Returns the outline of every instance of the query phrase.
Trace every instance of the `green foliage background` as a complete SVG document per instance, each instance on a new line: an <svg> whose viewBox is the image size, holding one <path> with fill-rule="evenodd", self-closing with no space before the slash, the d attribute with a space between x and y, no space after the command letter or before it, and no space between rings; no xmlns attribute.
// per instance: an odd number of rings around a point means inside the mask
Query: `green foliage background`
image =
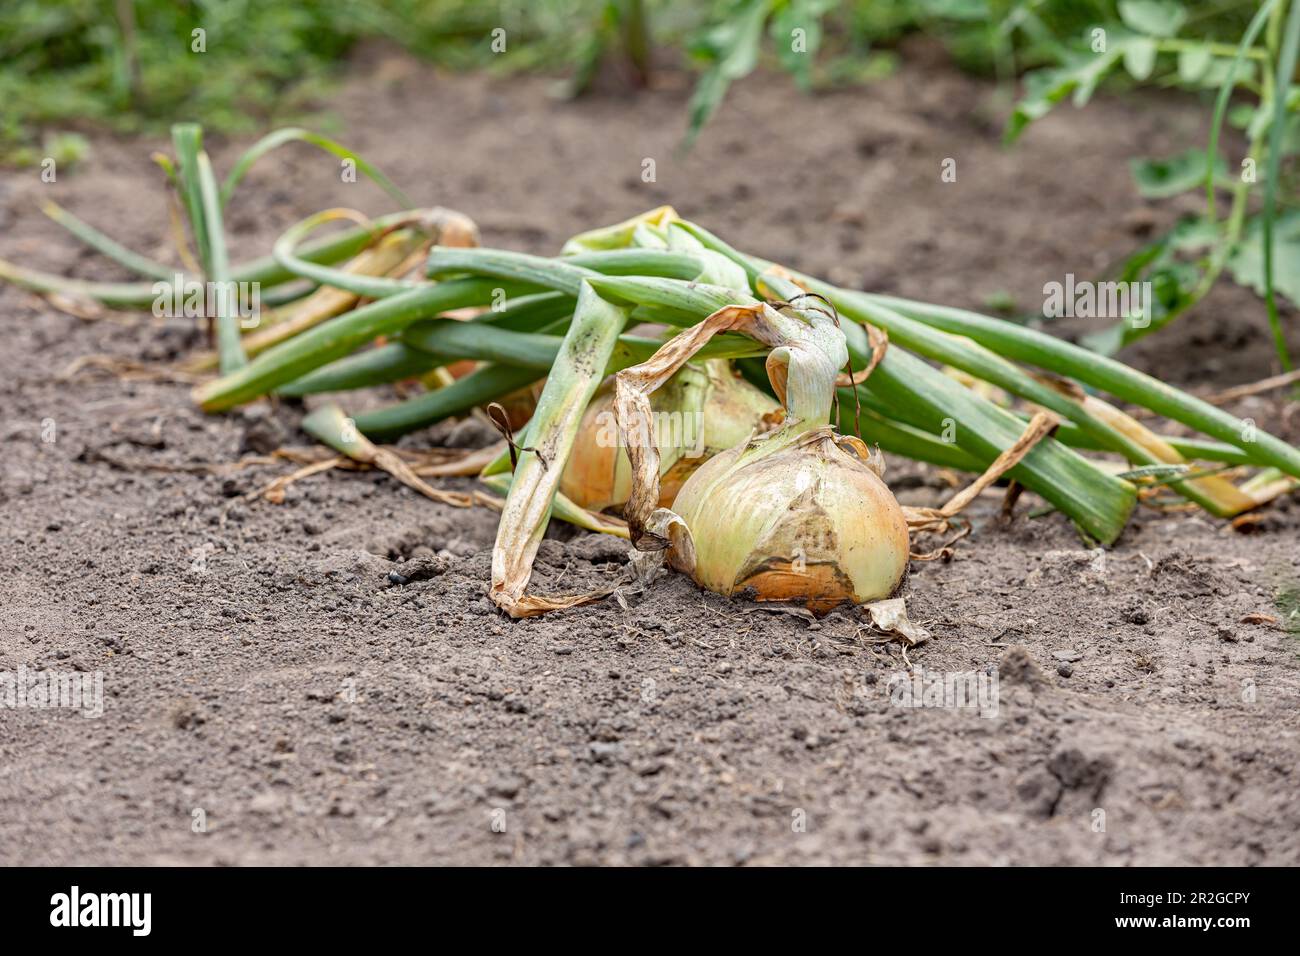
<svg viewBox="0 0 1300 956"><path fill-rule="evenodd" d="M547 70L573 77L579 89L595 59L624 45L628 20L641 20L659 50L674 49L702 72L701 87L692 106L696 131L721 101L728 85L766 57L789 70L802 87L868 80L892 67L891 46L907 33L922 31L941 37L963 67L1010 76L1025 68L1061 61L1068 39L1081 37L1088 24L1117 18L1115 3L1102 0L714 0L245 0L5 0L0 15L0 162L32 162L43 135L95 123L121 132L158 131L176 119L197 120L213 131L246 133L274 122L297 121L328 102L328 84L354 45L365 38L385 37L425 59L452 69ZM1248 20L1254 3L1181 4L1206 35L1234 39ZM809 56L790 56L789 31L798 24L808 28ZM490 50L491 31L500 25L509 29L507 52L499 57ZM191 52L192 30L205 29L206 53ZM53 145L75 151L75 142L63 139Z"/></svg>
<svg viewBox="0 0 1300 956"><path fill-rule="evenodd" d="M574 18L590 17L602 5L584 0L543 0L533 3L497 3L457 0L50 0L6 0L0 7L0 97L6 105L0 119L0 161L29 162L42 133L92 123L122 132L159 131L176 119L197 120L213 131L246 132L302 116L328 102L328 80L337 75L347 53L359 40L383 36L430 60L452 68L484 67L517 69L561 67L572 60ZM489 33L505 19L512 24L510 50L503 58L490 54ZM206 52L192 51L193 30L203 28Z"/></svg>
<svg viewBox="0 0 1300 956"><path fill-rule="evenodd" d="M560 92L574 96L590 85L602 60L615 59L632 83L646 77L653 49L661 63L676 58L699 73L688 109L687 144L704 128L733 85L766 61L788 73L802 89L866 82L893 68L896 43L909 34L922 32L943 41L959 65L1013 83L1023 74L1022 92L1006 126L1011 143L1031 124L1065 102L1083 106L1101 84L1171 86L1215 102L1213 135L1207 147L1133 163L1138 191L1155 200L1198 189L1207 193L1207 211L1154 242L1125 263L1123 279L1151 281L1158 292L1155 318L1147 329L1118 325L1095 336L1092 347L1108 353L1167 323L1202 299L1223 271L1264 295L1283 366L1290 367L1275 298L1300 299L1300 218L1289 160L1300 147L1300 89L1293 83L1300 36L1299 0L981 0L294 0L5 0L0 18L0 164L30 164L50 155L66 167L86 149L78 130L92 124L124 132L158 131L180 119L220 132L249 133L275 123L305 122L328 127L329 86L357 42L382 37L449 69L543 70L567 77ZM1248 139L1250 176L1242 175L1221 154L1218 131L1225 120ZM493 52L496 28L506 29L506 50ZM1232 209L1220 218L1216 195L1228 194ZM193 49L200 28L204 50Z"/></svg>

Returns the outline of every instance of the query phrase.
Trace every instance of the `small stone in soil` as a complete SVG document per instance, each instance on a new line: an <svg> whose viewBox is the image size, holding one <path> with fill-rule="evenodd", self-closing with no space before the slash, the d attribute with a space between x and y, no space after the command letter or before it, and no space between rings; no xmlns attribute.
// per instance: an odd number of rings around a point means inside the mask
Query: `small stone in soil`
<svg viewBox="0 0 1300 956"><path fill-rule="evenodd" d="M512 775L503 775L491 781L488 785L488 794L508 799L514 798L522 788L524 784L522 778Z"/></svg>
<svg viewBox="0 0 1300 956"><path fill-rule="evenodd" d="M241 437L240 453L269 454L282 445L287 437L286 429L263 408L252 406L243 413L248 422Z"/></svg>
<svg viewBox="0 0 1300 956"><path fill-rule="evenodd" d="M1057 668L1057 672L1060 676L1068 678L1072 675L1073 671L1071 664L1067 663L1060 663Z"/></svg>

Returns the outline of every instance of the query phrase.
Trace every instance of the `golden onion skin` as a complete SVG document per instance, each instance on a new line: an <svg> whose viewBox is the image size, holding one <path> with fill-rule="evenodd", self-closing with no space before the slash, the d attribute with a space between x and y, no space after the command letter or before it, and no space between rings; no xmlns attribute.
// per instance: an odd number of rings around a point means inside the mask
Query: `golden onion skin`
<svg viewBox="0 0 1300 956"><path fill-rule="evenodd" d="M780 415L780 404L745 380L732 374L728 362L716 360L699 365L686 365L650 398L654 413L679 413L693 423L690 437L699 441L692 447L661 447L660 507L671 507L684 482L706 461L723 450L743 443L757 430ZM631 462L618 439L612 382L604 384L586 409L559 490L580 506L596 512L626 504L632 490ZM693 431L699 421L698 437Z"/></svg>
<svg viewBox="0 0 1300 956"><path fill-rule="evenodd" d="M602 387L585 410L560 485L560 492L582 507L598 512L616 503L619 465L619 457L626 458L626 452L602 439L602 423L607 415L612 414L613 398L611 389Z"/></svg>
<svg viewBox="0 0 1300 956"><path fill-rule="evenodd" d="M828 427L805 434L792 443L760 438L717 455L694 472L677 495L673 509L690 530L695 552L694 568L681 567L703 587L725 595L751 588L757 600L797 601L819 614L845 602L863 603L888 598L900 584L909 560L908 530L902 508L876 472L856 454L843 450Z"/></svg>

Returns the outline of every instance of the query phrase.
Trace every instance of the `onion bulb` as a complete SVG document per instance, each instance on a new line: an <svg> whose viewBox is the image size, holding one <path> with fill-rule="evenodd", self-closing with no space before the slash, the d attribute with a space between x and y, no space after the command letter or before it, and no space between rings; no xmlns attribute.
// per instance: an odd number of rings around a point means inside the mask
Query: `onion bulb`
<svg viewBox="0 0 1300 956"><path fill-rule="evenodd" d="M780 404L745 380L735 375L727 361L718 359L684 366L650 397L660 458L659 506L671 507L684 482L705 462L718 453L742 443L780 418ZM600 511L627 503L632 488L631 464L620 436L614 409L614 389L612 379L599 389L585 412L560 485L560 492L585 509Z"/></svg>
<svg viewBox="0 0 1300 956"><path fill-rule="evenodd" d="M658 448L643 439L628 443L634 479L625 513L634 550L649 557L633 559L641 577L653 573L656 552L707 589L726 595L749 590L757 600L799 601L818 614L846 601L862 604L888 599L901 583L909 561L909 533L906 515L881 478L882 458L871 458L861 438L840 436L829 423L838 372L848 360L846 341L836 315L785 303L725 306L668 342L645 363L616 373L616 411L625 438L645 434L655 392L717 333L740 332L770 347L765 368L786 415L772 433L750 438L702 465L683 485L670 508L657 503L660 468Z"/></svg>
<svg viewBox="0 0 1300 956"><path fill-rule="evenodd" d="M677 494L673 509L689 530L693 546L693 566L676 551L669 559L704 588L726 595L751 588L756 599L800 602L819 614L843 602L863 603L888 598L900 584L909 560L909 535L904 514L860 440L839 436L828 426L787 437L781 433L760 437L721 453L697 469Z"/></svg>

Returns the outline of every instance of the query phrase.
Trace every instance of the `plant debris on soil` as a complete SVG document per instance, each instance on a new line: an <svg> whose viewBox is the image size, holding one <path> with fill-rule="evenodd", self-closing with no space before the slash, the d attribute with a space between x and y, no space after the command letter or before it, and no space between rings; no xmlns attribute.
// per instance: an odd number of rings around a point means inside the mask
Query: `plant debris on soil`
<svg viewBox="0 0 1300 956"><path fill-rule="evenodd" d="M622 863L1299 864L1299 672L1300 506L1284 497L1241 532L1203 515L1140 509L1114 549L1089 551L1060 515L1002 521L994 496L971 506L974 531L949 560L913 564L905 590L910 615L934 635L918 648L880 642L844 610L819 620L701 591L682 575L571 612L513 622L486 598L496 512L439 506L381 473L336 469L290 484L280 505L245 497L296 466L263 458L281 445L308 445L292 403L206 417L188 401L188 384L68 368L89 354L162 364L188 354L202 339L195 324L115 315L80 320L9 286L0 288L3 474L0 478L0 669L103 672L104 716L53 709L0 709L0 862L76 864L249 863ZM973 308L1004 292L1035 312L1045 280L1101 273L1180 210L1141 202L1127 180L1128 156L1197 141L1204 118L1194 103L1138 96L1044 118L1012 153L1001 148L997 91L917 52L897 76L856 91L804 98L777 77L740 86L688 157L676 155L685 88L567 103L547 98L547 81L446 76L401 57L361 63L339 101L349 142L424 204L448 203L473 215L488 242L550 255L573 232L669 202L768 257L841 283ZM0 189L0 256L87 278L123 279L116 267L82 253L34 208L50 197L148 253L175 262L159 178L140 142L94 137L94 155L75 176L7 175ZM1275 372L1263 306L1247 291L1223 284L1194 313L1125 354L1137 366L1204 394ZM387 210L374 185L340 183L336 161L305 149L268 156L228 210L233 249L260 253L292 222L327 204ZM539 591L593 590L623 578L627 542L553 525L535 566ZM998 675L998 711L895 706L892 681L911 670ZM886 479L904 504L936 505L953 487L940 471L890 458ZM1295 443L1300 415L1275 392L1236 400L1230 410ZM408 437L403 445L484 445L496 435L474 419ZM943 158L958 158L958 182L940 182ZM656 158L656 182L642 181L643 157ZM436 480L446 490L472 490L469 479ZM457 128L454 149L429 132Z"/></svg>

